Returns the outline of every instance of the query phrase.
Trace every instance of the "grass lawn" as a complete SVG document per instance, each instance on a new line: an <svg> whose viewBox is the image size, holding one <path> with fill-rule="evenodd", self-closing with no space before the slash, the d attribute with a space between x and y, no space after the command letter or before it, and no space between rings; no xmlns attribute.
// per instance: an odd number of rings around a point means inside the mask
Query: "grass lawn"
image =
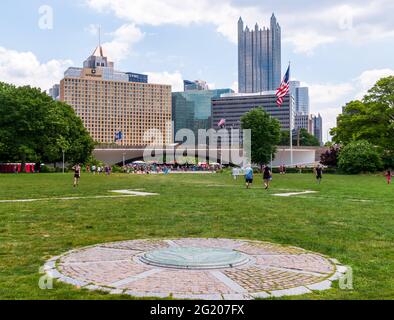
<svg viewBox="0 0 394 320"><path fill-rule="evenodd" d="M128 189L159 193L160 196L146 197L75 200L68 201L56 200L20 203L0 203L0 299L109 299L130 298L80 290L66 284L56 283L53 290L39 290L38 283L40 276L39 269L49 258L79 247L114 241L154 238L204 237L244 238L297 246L330 256L353 268L354 276L354 291L339 290L337 282L332 290L292 298L301 299L394 299L394 185L388 187L383 176L354 176L326 175L321 186L317 185L312 175L298 175L274 176L272 190L263 191L261 177L257 178L253 189L245 190L242 180L234 181L229 174L207 175L180 175L158 176L116 175L109 177L83 174L79 189L72 189L72 174L44 174L39 175L0 175L0 200L39 198L109 195L109 190ZM319 193L286 198L272 196L273 193L283 192L314 190Z"/></svg>

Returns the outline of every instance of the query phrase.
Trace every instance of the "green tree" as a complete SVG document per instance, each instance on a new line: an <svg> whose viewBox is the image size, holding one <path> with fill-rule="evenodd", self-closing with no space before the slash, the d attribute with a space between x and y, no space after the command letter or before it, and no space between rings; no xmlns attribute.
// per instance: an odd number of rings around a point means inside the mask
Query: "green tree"
<svg viewBox="0 0 394 320"><path fill-rule="evenodd" d="M351 174L357 174L363 172L375 172L383 168L383 163L381 159L381 155L377 148L369 142L364 140L352 142L345 146L341 151L339 155L339 168L345 172Z"/></svg>
<svg viewBox="0 0 394 320"><path fill-rule="evenodd" d="M241 123L242 129L251 129L251 158L252 162L260 165L269 163L271 159L271 154L273 157L276 153L277 147L280 141L280 124L278 120L273 118L260 107L252 110L245 114L241 119Z"/></svg>
<svg viewBox="0 0 394 320"><path fill-rule="evenodd" d="M333 139L336 143L345 145L353 141L361 140L365 140L376 146L380 146L384 151L394 151L394 76L380 79L376 84L361 101L354 101L350 102L345 106L343 114L338 117L338 126L332 130Z"/></svg>
<svg viewBox="0 0 394 320"><path fill-rule="evenodd" d="M298 145L298 141L300 146L320 146L320 143L318 139L314 136L309 133L306 129L302 128L299 131L295 130L293 134L293 145L296 146ZM283 146L289 146L290 144L290 132L288 131L282 131L281 134L280 145Z"/></svg>
<svg viewBox="0 0 394 320"><path fill-rule="evenodd" d="M56 101L38 89L27 86L23 87L18 87L0 82L0 161L21 161L23 170L26 161L39 162L51 162L62 161L62 148L68 147L68 155L67 160L74 162L84 162L90 155L94 147L94 143L87 131L83 126L82 122L71 107L64 103Z"/></svg>

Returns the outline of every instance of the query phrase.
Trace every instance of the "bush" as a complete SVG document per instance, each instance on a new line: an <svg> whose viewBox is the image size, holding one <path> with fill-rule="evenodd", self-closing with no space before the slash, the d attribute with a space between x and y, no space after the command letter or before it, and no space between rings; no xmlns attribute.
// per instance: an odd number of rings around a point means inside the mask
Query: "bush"
<svg viewBox="0 0 394 320"><path fill-rule="evenodd" d="M332 167L334 168L338 166L338 160L340 152L341 151L339 146L335 145L336 146L331 146L330 149L321 155L321 164L326 165L324 166Z"/></svg>
<svg viewBox="0 0 394 320"><path fill-rule="evenodd" d="M362 140L349 143L343 148L339 156L339 168L346 173L351 174L358 174L364 172L375 172L383 169L383 163L381 159L380 154L373 145L366 141Z"/></svg>
<svg viewBox="0 0 394 320"><path fill-rule="evenodd" d="M40 171L40 173L54 173L55 171L56 170L52 167L50 167L43 165L45 166L41 166Z"/></svg>
<svg viewBox="0 0 394 320"><path fill-rule="evenodd" d="M116 166L112 166L112 173L123 173L122 167L118 166L114 165Z"/></svg>

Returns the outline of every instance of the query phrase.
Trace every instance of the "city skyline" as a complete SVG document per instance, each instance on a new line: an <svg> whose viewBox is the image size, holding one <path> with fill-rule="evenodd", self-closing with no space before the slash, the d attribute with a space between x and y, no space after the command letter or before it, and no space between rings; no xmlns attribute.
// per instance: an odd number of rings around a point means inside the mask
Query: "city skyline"
<svg viewBox="0 0 394 320"><path fill-rule="evenodd" d="M283 65L291 59L293 79L303 80L302 86L309 86L311 99L311 113L321 113L325 122L323 134L325 140L328 129L336 125L336 117L344 103L360 96L380 77L394 73L393 50L386 42L394 37L393 26L390 19L385 20L384 16L393 8L394 4L384 0L356 1L322 1L311 3L306 1L278 4L273 1L260 2L251 0L246 2L224 0L213 3L203 0L195 7L187 0L181 7L166 1L103 1L83 0L72 2L46 1L53 10L53 29L43 29L39 27L41 1L19 2L4 0L1 14L8 19L0 19L1 29L13 32L3 32L0 41L0 62L1 80L19 85L28 84L47 90L61 79L65 70L72 65L76 65L88 55L90 48L96 46L98 41L97 24L102 26L102 37L104 49L111 46L110 58L116 61L119 69L149 74L150 82L167 83L173 85L173 91L181 90L184 79L206 79L211 88L237 87L237 21L241 15L247 25L252 25L256 22L263 25L274 11L281 24L283 37ZM147 6L152 8L150 16L142 9ZM18 10L23 5L24 11ZM163 17L162 12L168 13Z"/></svg>

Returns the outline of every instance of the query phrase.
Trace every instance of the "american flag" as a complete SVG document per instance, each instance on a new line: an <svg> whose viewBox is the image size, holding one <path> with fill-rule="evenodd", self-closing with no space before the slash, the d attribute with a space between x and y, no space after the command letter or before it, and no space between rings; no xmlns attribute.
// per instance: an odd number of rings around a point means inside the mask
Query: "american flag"
<svg viewBox="0 0 394 320"><path fill-rule="evenodd" d="M281 86L277 89L276 96L278 97L277 102L278 107L281 107L283 103L283 98L288 94L290 89L289 85L290 77L290 65L282 81Z"/></svg>

